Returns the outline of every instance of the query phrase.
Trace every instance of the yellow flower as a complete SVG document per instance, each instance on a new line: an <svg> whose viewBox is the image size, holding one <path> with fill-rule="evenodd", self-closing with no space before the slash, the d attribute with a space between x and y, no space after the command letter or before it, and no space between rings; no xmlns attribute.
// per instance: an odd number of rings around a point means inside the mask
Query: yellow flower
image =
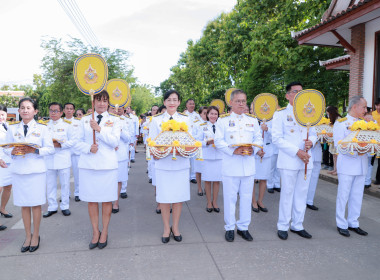
<svg viewBox="0 0 380 280"><path fill-rule="evenodd" d="M203 144L199 141L196 141L195 143L195 147L201 147L202 145Z"/></svg>
<svg viewBox="0 0 380 280"><path fill-rule="evenodd" d="M376 144L378 142L374 139L372 139L371 138L370 143Z"/></svg>
<svg viewBox="0 0 380 280"><path fill-rule="evenodd" d="M325 134L326 132L326 130L322 130L321 133Z"/></svg>
<svg viewBox="0 0 380 280"><path fill-rule="evenodd" d="M173 146L178 146L176 147L180 146L180 142L178 140L174 140L172 143Z"/></svg>
<svg viewBox="0 0 380 280"><path fill-rule="evenodd" d="M367 123L368 130L372 130L374 131L379 129L379 125L376 123L372 121L371 121Z"/></svg>
<svg viewBox="0 0 380 280"><path fill-rule="evenodd" d="M161 129L163 130L161 131L168 131L169 130L169 126L167 122L163 122L165 123L162 123Z"/></svg>
<svg viewBox="0 0 380 280"><path fill-rule="evenodd" d="M150 136L146 141L147 141L148 144L151 140Z"/></svg>
<svg viewBox="0 0 380 280"><path fill-rule="evenodd" d="M181 131L183 131L187 132L188 131L188 127L186 123L187 122L182 122L181 121L180 126Z"/></svg>
<svg viewBox="0 0 380 280"><path fill-rule="evenodd" d="M145 130L147 130L147 127L145 126L142 128Z"/></svg>
<svg viewBox="0 0 380 280"><path fill-rule="evenodd" d="M328 118L322 117L322 118L318 124L316 125L330 124L330 120Z"/></svg>
<svg viewBox="0 0 380 280"><path fill-rule="evenodd" d="M151 147L156 145L155 141L151 141L147 144L150 146L151 146Z"/></svg>
<svg viewBox="0 0 380 280"><path fill-rule="evenodd" d="M366 122L363 120L358 120L360 121L356 121L351 127L352 132L353 131L358 130L367 130L368 128L367 122Z"/></svg>
<svg viewBox="0 0 380 280"><path fill-rule="evenodd" d="M175 131L179 131L180 129L180 123L178 122L173 122L172 125L172 130Z"/></svg>
<svg viewBox="0 0 380 280"><path fill-rule="evenodd" d="M353 142L357 143L358 141L358 139L356 138L352 138L352 142Z"/></svg>

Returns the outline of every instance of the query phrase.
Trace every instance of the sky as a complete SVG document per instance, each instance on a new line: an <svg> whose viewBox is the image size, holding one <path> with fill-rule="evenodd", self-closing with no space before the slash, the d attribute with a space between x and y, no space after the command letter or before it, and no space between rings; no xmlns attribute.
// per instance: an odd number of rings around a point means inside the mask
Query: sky
<svg viewBox="0 0 380 280"><path fill-rule="evenodd" d="M140 84L146 84L157 86L170 76L170 68L176 64L181 53L186 50L188 39L198 40L201 36L203 30L207 23L222 13L231 11L237 0L112 0L76 0L78 6L100 42L102 47L127 50L131 54L130 63L135 69L134 74ZM43 36L67 39L71 37L85 40L68 17L57 0L0 0L0 86L7 84L32 84L33 74L41 74L40 64L45 52L40 46ZM74 0L62 0L68 2Z"/></svg>

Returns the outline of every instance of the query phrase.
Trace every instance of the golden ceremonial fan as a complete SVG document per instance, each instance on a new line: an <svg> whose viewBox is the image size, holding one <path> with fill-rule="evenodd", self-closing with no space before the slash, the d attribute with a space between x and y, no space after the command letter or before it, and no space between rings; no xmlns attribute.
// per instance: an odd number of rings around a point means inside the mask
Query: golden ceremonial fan
<svg viewBox="0 0 380 280"><path fill-rule="evenodd" d="M130 89L129 85L125 80L119 79L112 79L108 81L106 85L106 89L109 94L110 100L109 99L110 106L115 108L117 112L119 107L122 107L128 103L130 103L131 97Z"/></svg>
<svg viewBox="0 0 380 280"><path fill-rule="evenodd" d="M81 92L87 95L91 95L92 109L92 117L94 120L94 105L93 99L94 95L102 91L105 86L108 79L108 68L107 64L105 60L101 55L93 53L89 53L80 56L75 60L74 65L73 72L75 81L77 86ZM94 144L95 142L95 130L93 134Z"/></svg>
<svg viewBox="0 0 380 280"><path fill-rule="evenodd" d="M228 89L225 93L225 100L228 107L230 105L231 93L235 90L237 89L235 88L232 88Z"/></svg>
<svg viewBox="0 0 380 280"><path fill-rule="evenodd" d="M307 136L306 140L308 140L309 132L309 127L317 125L322 118L325 112L325 100L324 96L320 91L313 89L306 89L298 92L294 98L293 108L293 112L296 120L301 126L307 127ZM305 164L305 179L306 181L307 168L307 164Z"/></svg>
<svg viewBox="0 0 380 280"><path fill-rule="evenodd" d="M272 118L278 107L278 102L277 98L274 94L268 93L261 93L254 98L253 103L253 113L257 118L259 121L263 122L270 121Z"/></svg>
<svg viewBox="0 0 380 280"><path fill-rule="evenodd" d="M225 105L224 101L220 99L214 99L210 104L210 106L214 106L218 108L219 110L219 114L223 114L224 113Z"/></svg>

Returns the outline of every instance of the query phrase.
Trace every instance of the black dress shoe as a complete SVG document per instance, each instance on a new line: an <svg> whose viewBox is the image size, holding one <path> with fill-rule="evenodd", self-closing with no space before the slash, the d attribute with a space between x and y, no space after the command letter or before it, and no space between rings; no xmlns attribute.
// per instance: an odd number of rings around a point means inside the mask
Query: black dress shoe
<svg viewBox="0 0 380 280"><path fill-rule="evenodd" d="M198 192L198 194L197 192L198 196L203 196L203 192Z"/></svg>
<svg viewBox="0 0 380 280"><path fill-rule="evenodd" d="M128 196L126 192L125 193L121 193L120 196L122 199L126 199Z"/></svg>
<svg viewBox="0 0 380 280"><path fill-rule="evenodd" d="M242 230L242 231L238 229L237 230L237 234L241 236L241 237L247 241L253 241L253 239L248 230Z"/></svg>
<svg viewBox="0 0 380 280"><path fill-rule="evenodd" d="M209 214L210 213L213 211L213 208L206 208L206 210Z"/></svg>
<svg viewBox="0 0 380 280"><path fill-rule="evenodd" d="M226 231L225 236L226 241L231 242L235 241L234 240L234 230L228 230L230 231Z"/></svg>
<svg viewBox="0 0 380 280"><path fill-rule="evenodd" d="M0 231L2 231L6 229L7 227L3 225L0 225Z"/></svg>
<svg viewBox="0 0 380 280"><path fill-rule="evenodd" d="M197 183L196 179L191 179L190 182L194 184L198 184Z"/></svg>
<svg viewBox="0 0 380 280"><path fill-rule="evenodd" d="M29 252L31 252L31 253L36 251L39 247L40 241L40 237L38 238L38 242L37 246L31 246L30 245Z"/></svg>
<svg viewBox="0 0 380 280"><path fill-rule="evenodd" d="M132 162L130 163L135 163L135 160L133 159L129 160Z"/></svg>
<svg viewBox="0 0 380 280"><path fill-rule="evenodd" d="M152 179L149 179L149 183L153 184L152 183Z"/></svg>
<svg viewBox="0 0 380 280"><path fill-rule="evenodd" d="M365 188L370 188L371 186L371 184L367 185L365 185Z"/></svg>
<svg viewBox="0 0 380 280"><path fill-rule="evenodd" d="M29 251L30 247L30 243L28 246L22 246L21 249L21 253L25 253L25 252Z"/></svg>
<svg viewBox="0 0 380 280"><path fill-rule="evenodd" d="M252 204L252 211L258 213L259 213L260 209L259 211L259 208L255 208Z"/></svg>
<svg viewBox="0 0 380 280"><path fill-rule="evenodd" d="M172 207L170 210L170 213L172 213Z"/></svg>
<svg viewBox="0 0 380 280"><path fill-rule="evenodd" d="M98 242L98 247L99 249L103 249L107 246L108 240L108 235L107 238L105 242L103 243Z"/></svg>
<svg viewBox="0 0 380 280"><path fill-rule="evenodd" d="M319 208L314 205L307 204L307 208L311 209L312 210L317 211Z"/></svg>
<svg viewBox="0 0 380 280"><path fill-rule="evenodd" d="M365 236L369 235L368 234L367 232L363 230L359 227L356 228L348 227L348 229L355 232L360 235Z"/></svg>
<svg viewBox="0 0 380 280"><path fill-rule="evenodd" d="M181 234L177 236L173 234L175 233L172 231L172 227L171 229L171 234L172 234L175 241L180 242L182 241L182 235Z"/></svg>
<svg viewBox="0 0 380 280"><path fill-rule="evenodd" d="M89 247L90 251L91 250L97 247L98 246L98 242L94 243L90 242ZM99 236L98 241L99 241L101 233L99 230Z"/></svg>
<svg viewBox="0 0 380 280"><path fill-rule="evenodd" d="M295 233L304 238L310 239L311 237L312 239L312 235L311 235L305 230L304 229L302 230L297 231L295 230L290 229L291 232Z"/></svg>
<svg viewBox="0 0 380 280"><path fill-rule="evenodd" d="M273 188L269 188L267 189L268 193L269 193L273 194L274 192Z"/></svg>
<svg viewBox="0 0 380 280"><path fill-rule="evenodd" d="M75 201L77 202L81 201L79 197L80 196L75 196Z"/></svg>
<svg viewBox="0 0 380 280"><path fill-rule="evenodd" d="M350 235L349 231L347 230L349 229L344 229L337 227L337 229L340 235L347 237L351 236Z"/></svg>
<svg viewBox="0 0 380 280"><path fill-rule="evenodd" d="M57 213L57 211L48 211L44 213L43 216L45 218L52 216L52 215Z"/></svg>
<svg viewBox="0 0 380 280"><path fill-rule="evenodd" d="M213 206L213 211L217 213L221 212L220 211L220 208L214 208Z"/></svg>
<svg viewBox="0 0 380 280"><path fill-rule="evenodd" d="M117 208L113 208L112 211L113 214L115 214L119 212L119 208L115 209Z"/></svg>
<svg viewBox="0 0 380 280"><path fill-rule="evenodd" d="M6 218L11 218L14 216L10 213L6 214L2 212L0 212L1 216L4 216Z"/></svg>
<svg viewBox="0 0 380 280"><path fill-rule="evenodd" d="M258 203L258 207L260 211L264 212L268 212L268 209L265 207L261 207Z"/></svg>
<svg viewBox="0 0 380 280"><path fill-rule="evenodd" d="M277 233L279 238L283 240L286 240L288 237L288 232L286 231L278 230L278 231Z"/></svg>
<svg viewBox="0 0 380 280"><path fill-rule="evenodd" d="M166 244L167 243L170 241L170 234L169 237L162 237L162 243Z"/></svg>
<svg viewBox="0 0 380 280"><path fill-rule="evenodd" d="M70 216L71 215L71 211L68 209L64 209L66 210L62 210L62 214L65 216Z"/></svg>
<svg viewBox="0 0 380 280"><path fill-rule="evenodd" d="M280 192L281 192L281 188L273 188L275 191Z"/></svg>
<svg viewBox="0 0 380 280"><path fill-rule="evenodd" d="M156 214L161 214L161 209L156 209Z"/></svg>

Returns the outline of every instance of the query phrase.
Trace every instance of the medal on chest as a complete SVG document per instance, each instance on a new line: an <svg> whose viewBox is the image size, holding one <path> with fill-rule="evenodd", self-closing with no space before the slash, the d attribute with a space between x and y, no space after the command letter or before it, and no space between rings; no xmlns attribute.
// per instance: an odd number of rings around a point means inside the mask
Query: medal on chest
<svg viewBox="0 0 380 280"><path fill-rule="evenodd" d="M235 122L232 120L230 120L229 123L229 127L235 127Z"/></svg>

